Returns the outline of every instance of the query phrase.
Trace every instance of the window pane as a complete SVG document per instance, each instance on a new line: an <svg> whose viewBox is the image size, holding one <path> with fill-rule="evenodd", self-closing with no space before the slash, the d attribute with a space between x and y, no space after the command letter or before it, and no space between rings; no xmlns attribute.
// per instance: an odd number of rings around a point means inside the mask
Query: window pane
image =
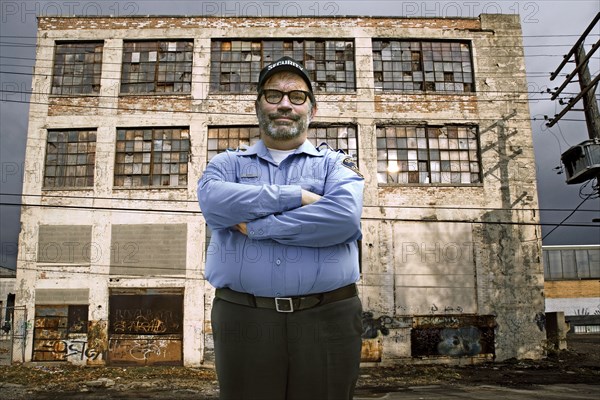
<svg viewBox="0 0 600 400"><path fill-rule="evenodd" d="M55 47L55 52L51 93L56 95L67 94L98 94L100 88L99 84L101 76L103 42L76 42L62 43L58 42Z"/></svg>
<svg viewBox="0 0 600 400"><path fill-rule="evenodd" d="M124 46L121 82L121 93L145 93L168 92L191 93L191 73L193 53L193 40L178 40L176 41L125 41Z"/></svg>
<svg viewBox="0 0 600 400"><path fill-rule="evenodd" d="M95 152L95 144L96 138L95 131L85 130L50 130L47 137L44 179L44 188L69 187L89 187L93 186L94 174Z"/></svg>
<svg viewBox="0 0 600 400"><path fill-rule="evenodd" d="M414 91L473 92L472 77L471 52L469 44L464 42L434 41L409 42L400 40L378 39L373 39L372 43L375 77L375 91ZM454 51L447 50L453 46L457 49ZM423 80L427 81L423 86Z"/></svg>
<svg viewBox="0 0 600 400"><path fill-rule="evenodd" d="M187 166L189 154L189 128L118 129L117 136L114 186L170 186L183 187L187 186ZM172 138L181 138L176 141Z"/></svg>
<svg viewBox="0 0 600 400"><path fill-rule="evenodd" d="M466 151L460 151L457 139L451 139L453 145L449 144L447 137L457 134L457 127L389 126L381 126L376 128L377 134L377 153L378 165L387 165L387 168L378 168L379 183L401 183L405 182L426 184L437 183L472 184L480 182L478 152L474 152L473 157ZM462 140L474 142L474 148L478 148L477 134L471 138ZM384 181L384 172L388 175Z"/></svg>
<svg viewBox="0 0 600 400"><path fill-rule="evenodd" d="M260 70L265 66L285 55L290 56L303 64L307 70L313 82L313 91L343 92L355 90L354 42L349 40L329 40L325 39L315 40L296 39L292 42L288 41L264 39L259 41L245 40L214 40L211 49L211 58L210 91L237 92L244 93L255 92Z"/></svg>

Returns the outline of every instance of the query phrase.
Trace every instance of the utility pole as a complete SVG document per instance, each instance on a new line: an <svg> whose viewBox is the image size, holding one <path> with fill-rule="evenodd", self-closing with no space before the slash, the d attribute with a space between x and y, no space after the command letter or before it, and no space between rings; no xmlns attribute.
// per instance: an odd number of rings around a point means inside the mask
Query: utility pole
<svg viewBox="0 0 600 400"><path fill-rule="evenodd" d="M552 95L551 100L555 100L562 91L572 80L574 76L578 75L579 86L581 90L578 95L571 99L563 110L548 122L546 126L551 127L559 121L568 111L572 110L575 104L582 100L588 134L590 139L570 148L562 154L561 158L566 170L567 184L581 183L596 178L600 179L600 113L595 95L596 89L600 80L600 72L593 80L589 71L589 61L591 57L600 47L600 39L595 43L589 53L585 52L584 45L585 39L600 20L600 11L581 36L556 70L549 79L554 80L565 65L574 57L576 68L568 75L563 83Z"/></svg>
<svg viewBox="0 0 600 400"><path fill-rule="evenodd" d="M589 57L587 57L582 42L577 47L575 54L575 59L576 65L579 69L579 82L581 91L586 93L583 96L583 101L585 116L589 137L591 139L600 139L600 114L598 106L598 103L595 98L595 89L597 86L598 78L595 84L592 83L588 63ZM590 89L586 91L587 87ZM600 40L596 43L599 44Z"/></svg>

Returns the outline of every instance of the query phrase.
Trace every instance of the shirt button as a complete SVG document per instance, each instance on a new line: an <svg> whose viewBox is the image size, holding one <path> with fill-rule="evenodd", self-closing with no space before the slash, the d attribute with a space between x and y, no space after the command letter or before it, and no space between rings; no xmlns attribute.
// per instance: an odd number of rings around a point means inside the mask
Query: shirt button
<svg viewBox="0 0 600 400"><path fill-rule="evenodd" d="M250 231L250 235L254 235L254 231Z"/></svg>
<svg viewBox="0 0 600 400"><path fill-rule="evenodd" d="M281 264L281 260L279 259L277 259L275 263L277 264L275 265L280 265Z"/></svg>
<svg viewBox="0 0 600 400"><path fill-rule="evenodd" d="M276 297L280 297L281 295L281 293L280 292L276 292Z"/></svg>

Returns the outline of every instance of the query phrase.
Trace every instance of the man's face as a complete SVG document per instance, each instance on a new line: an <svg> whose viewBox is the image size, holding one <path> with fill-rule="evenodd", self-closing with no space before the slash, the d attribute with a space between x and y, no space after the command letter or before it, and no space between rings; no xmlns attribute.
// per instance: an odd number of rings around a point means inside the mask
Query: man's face
<svg viewBox="0 0 600 400"><path fill-rule="evenodd" d="M304 104L298 105L292 104L287 96L283 96L280 102L276 104L269 104L262 95L256 102L256 111L261 131L272 139L284 141L296 138L302 135L306 135L308 127L314 111L311 100L308 97ZM289 92L293 90L298 90L309 91L306 83L301 77L295 74L286 72L282 72L274 75L264 84L263 90L273 89L285 92Z"/></svg>

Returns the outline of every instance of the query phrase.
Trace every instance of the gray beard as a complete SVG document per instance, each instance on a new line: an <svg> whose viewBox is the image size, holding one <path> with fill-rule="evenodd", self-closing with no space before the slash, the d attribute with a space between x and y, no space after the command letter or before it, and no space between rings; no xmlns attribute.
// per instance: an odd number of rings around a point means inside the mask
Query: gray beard
<svg viewBox="0 0 600 400"><path fill-rule="evenodd" d="M271 138L278 141L283 141L296 138L306 131L308 124L309 126L310 116L296 120L292 126L276 126L269 116L260 112L258 115L259 124L261 131Z"/></svg>

